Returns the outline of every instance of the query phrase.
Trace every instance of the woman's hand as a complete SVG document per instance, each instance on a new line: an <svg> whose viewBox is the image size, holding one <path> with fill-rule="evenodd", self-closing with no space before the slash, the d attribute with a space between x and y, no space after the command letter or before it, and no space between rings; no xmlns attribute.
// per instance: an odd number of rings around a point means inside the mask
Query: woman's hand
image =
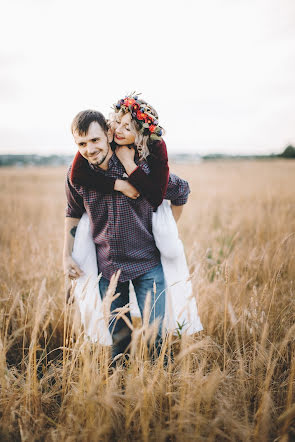
<svg viewBox="0 0 295 442"><path fill-rule="evenodd" d="M126 196L132 199L137 199L140 195L140 194L137 189L128 182L129 181L123 180L118 179L115 181L114 190L118 191L122 193Z"/></svg>
<svg viewBox="0 0 295 442"><path fill-rule="evenodd" d="M129 176L137 167L137 166L134 161L135 152L135 148L130 146L117 146L115 152L117 157L124 167L126 171L126 172Z"/></svg>

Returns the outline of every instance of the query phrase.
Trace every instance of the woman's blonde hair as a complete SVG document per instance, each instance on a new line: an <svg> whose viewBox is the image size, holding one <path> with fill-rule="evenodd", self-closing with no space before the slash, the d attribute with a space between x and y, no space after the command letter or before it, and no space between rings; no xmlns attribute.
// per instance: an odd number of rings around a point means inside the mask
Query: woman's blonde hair
<svg viewBox="0 0 295 442"><path fill-rule="evenodd" d="M140 159L144 159L150 154L149 148L150 144L155 140L161 140L161 137L164 132L163 128L161 128L161 136L152 134L151 133L147 134L143 131L141 126L137 119L133 117L132 113L127 107L123 106L119 109L115 107L115 111L110 114L109 117L108 123L111 129L114 130L116 122L116 118L122 118L122 116L129 112L131 115L131 121L130 125L135 135L135 140L134 144L136 145L139 156ZM158 120L158 114L156 110L149 104L145 100L140 99L140 103L144 106L144 112L154 120Z"/></svg>

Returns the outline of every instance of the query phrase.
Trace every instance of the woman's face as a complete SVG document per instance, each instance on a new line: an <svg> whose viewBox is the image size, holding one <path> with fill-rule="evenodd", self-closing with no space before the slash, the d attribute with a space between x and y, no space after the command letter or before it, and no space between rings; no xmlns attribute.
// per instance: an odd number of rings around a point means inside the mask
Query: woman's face
<svg viewBox="0 0 295 442"><path fill-rule="evenodd" d="M116 116L115 136L114 139L117 145L129 145L134 143L135 139L135 135L136 135L134 131L131 127L131 114L128 112L121 117L119 116L120 115Z"/></svg>

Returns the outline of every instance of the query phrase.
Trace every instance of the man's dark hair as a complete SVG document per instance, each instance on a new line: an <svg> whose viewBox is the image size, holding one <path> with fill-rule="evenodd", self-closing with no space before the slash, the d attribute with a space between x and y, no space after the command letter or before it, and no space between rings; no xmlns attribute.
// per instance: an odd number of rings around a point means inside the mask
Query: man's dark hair
<svg viewBox="0 0 295 442"><path fill-rule="evenodd" d="M106 120L102 113L99 112L94 110L86 110L78 113L74 118L71 127L72 135L76 130L80 136L86 135L89 129L90 124L93 122L97 122L101 127L104 130L105 134L108 130L108 128Z"/></svg>

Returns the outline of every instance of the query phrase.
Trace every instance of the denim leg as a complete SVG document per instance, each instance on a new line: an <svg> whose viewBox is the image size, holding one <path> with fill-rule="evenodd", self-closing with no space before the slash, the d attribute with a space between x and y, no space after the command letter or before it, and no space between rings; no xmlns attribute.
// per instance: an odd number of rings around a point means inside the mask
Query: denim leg
<svg viewBox="0 0 295 442"><path fill-rule="evenodd" d="M129 281L125 282L119 282L116 289L116 293L120 293L120 296L113 301L110 308L111 314L109 324L109 330L112 336L113 341L112 350L112 359L116 356L121 353L127 353L126 350L131 341L131 331L130 329L122 318L116 319L112 313L115 309L120 308L124 306L129 303ZM105 278L101 277L99 284L100 293L102 299L104 298L109 285L109 281ZM125 313L125 314L131 322L130 312Z"/></svg>
<svg viewBox="0 0 295 442"><path fill-rule="evenodd" d="M151 295L151 304L150 309L149 324L152 324L157 317L160 321L155 344L159 354L160 349L161 337L163 325L163 321L165 314L165 290L166 288L164 275L162 265L160 262L156 267L144 274L132 280L142 318L147 294L149 291Z"/></svg>

